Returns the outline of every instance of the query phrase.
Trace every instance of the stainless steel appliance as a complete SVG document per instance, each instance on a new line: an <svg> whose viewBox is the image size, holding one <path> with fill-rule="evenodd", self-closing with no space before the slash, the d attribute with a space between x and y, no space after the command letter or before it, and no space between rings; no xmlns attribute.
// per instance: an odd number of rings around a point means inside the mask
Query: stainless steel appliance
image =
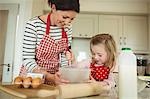
<svg viewBox="0 0 150 99"><path fill-rule="evenodd" d="M146 75L149 76L150 76L150 58L148 58L148 63L146 67Z"/></svg>
<svg viewBox="0 0 150 99"><path fill-rule="evenodd" d="M144 76L146 73L146 69L148 62L148 55L136 55L137 59L137 75L142 76Z"/></svg>

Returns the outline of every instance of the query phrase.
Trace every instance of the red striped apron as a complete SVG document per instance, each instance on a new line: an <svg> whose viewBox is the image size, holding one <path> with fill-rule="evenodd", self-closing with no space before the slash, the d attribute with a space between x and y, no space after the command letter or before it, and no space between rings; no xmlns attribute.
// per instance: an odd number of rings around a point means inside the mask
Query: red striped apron
<svg viewBox="0 0 150 99"><path fill-rule="evenodd" d="M49 34L50 34L50 13L47 18L46 30L46 34L45 32L44 36L41 41L36 50L36 61L39 67L41 67L41 69L45 70L50 73L52 74L56 74L54 73L58 72L60 63L59 56L60 53L66 50L68 50L68 38L66 32L65 32L63 27L62 29L62 38L58 41L56 41L52 38L51 38ZM46 83L48 83L47 80Z"/></svg>

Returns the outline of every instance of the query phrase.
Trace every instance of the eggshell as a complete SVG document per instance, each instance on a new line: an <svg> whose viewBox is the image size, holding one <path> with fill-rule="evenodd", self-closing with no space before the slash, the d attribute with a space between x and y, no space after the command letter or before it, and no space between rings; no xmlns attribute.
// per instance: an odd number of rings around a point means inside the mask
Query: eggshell
<svg viewBox="0 0 150 99"><path fill-rule="evenodd" d="M39 78L36 78L32 79L32 85L31 83L32 88L37 88L41 85L42 79L38 77Z"/></svg>
<svg viewBox="0 0 150 99"><path fill-rule="evenodd" d="M23 78L19 76L14 79L14 83L17 87L21 87L22 86Z"/></svg>
<svg viewBox="0 0 150 99"><path fill-rule="evenodd" d="M23 81L23 87L25 88L29 88L31 84L31 78L27 77L28 78L24 78Z"/></svg>
<svg viewBox="0 0 150 99"><path fill-rule="evenodd" d="M26 81L28 79L31 83L32 81L32 77L26 77Z"/></svg>

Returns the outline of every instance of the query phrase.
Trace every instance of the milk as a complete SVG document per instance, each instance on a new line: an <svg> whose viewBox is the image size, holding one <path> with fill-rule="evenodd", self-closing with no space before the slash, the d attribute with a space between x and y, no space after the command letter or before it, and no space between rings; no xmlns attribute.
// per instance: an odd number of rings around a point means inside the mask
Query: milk
<svg viewBox="0 0 150 99"><path fill-rule="evenodd" d="M120 52L118 59L119 57L119 99L137 99L137 68L136 57L130 48L122 48L121 53Z"/></svg>

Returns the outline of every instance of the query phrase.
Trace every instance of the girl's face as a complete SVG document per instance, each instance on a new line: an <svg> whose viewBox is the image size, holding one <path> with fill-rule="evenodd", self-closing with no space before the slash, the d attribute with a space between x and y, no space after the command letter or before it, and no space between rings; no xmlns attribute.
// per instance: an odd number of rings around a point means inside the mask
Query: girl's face
<svg viewBox="0 0 150 99"><path fill-rule="evenodd" d="M59 27L64 27L69 26L74 19L77 13L78 12L73 11L69 10L71 11L64 11L58 10L53 13L55 13L54 16L54 25L57 25Z"/></svg>
<svg viewBox="0 0 150 99"><path fill-rule="evenodd" d="M107 53L105 49L105 46L103 44L99 44L97 45L92 45L91 48L92 53L92 57L97 65L104 65L106 63L107 59Z"/></svg>

